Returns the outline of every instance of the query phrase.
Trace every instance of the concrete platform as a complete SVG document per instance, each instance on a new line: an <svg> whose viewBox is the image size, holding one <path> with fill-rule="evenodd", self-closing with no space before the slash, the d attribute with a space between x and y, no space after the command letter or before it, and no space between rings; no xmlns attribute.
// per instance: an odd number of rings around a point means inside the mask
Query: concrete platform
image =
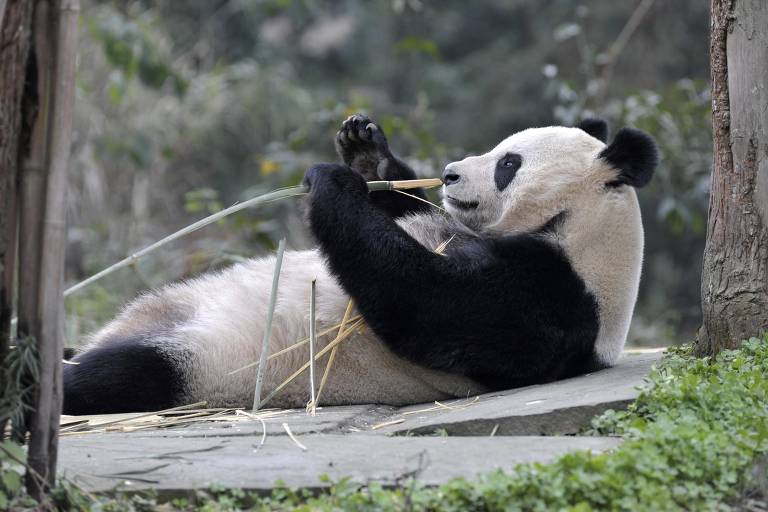
<svg viewBox="0 0 768 512"><path fill-rule="evenodd" d="M495 438L405 437L322 435L300 436L299 440L306 450L301 448L286 436L268 437L264 445L259 447L260 437L233 437L191 441L185 438L148 438L130 434L114 434L91 438L81 437L64 439L60 464L64 475L90 490L133 489L151 488L165 491L180 492L187 489L205 488L213 484L256 490L269 490L280 480L293 487L314 488L325 486L319 477L324 474L336 481L346 476L359 483L375 482L392 486L412 475L427 484L439 484L458 476L471 477L499 468L509 470L519 463L550 460L567 451L582 450L602 451L619 445L618 439L579 437L501 437Z"/></svg>
<svg viewBox="0 0 768 512"><path fill-rule="evenodd" d="M334 481L346 476L361 482L373 481L394 485L407 476L416 476L425 483L438 484L458 476L470 477L499 468L510 469L517 464L535 461L545 462L573 450L603 451L618 446L618 439L570 436L589 424L590 418L609 408L622 408L634 399L650 368L661 356L661 350L626 354L622 361L611 369L550 384L487 394L465 399L399 408L372 405L321 408L314 418L303 411L289 411L264 421L210 422L167 428L151 428L128 433L110 432L67 436L60 439L59 472L90 490L151 488L176 493L215 484L259 490L271 489L279 479L292 487L322 487L319 475L326 474ZM288 425L295 438L289 437L283 424Z"/></svg>
<svg viewBox="0 0 768 512"><path fill-rule="evenodd" d="M449 407L432 407L430 411L422 413L424 405L401 408L398 412L406 421L380 429L379 433L423 435L441 431L453 436L488 435L495 430L496 435L546 435L550 436L576 434L589 424L593 417L608 409L623 409L637 397L637 388L649 372L651 367L661 356L661 352L626 353L622 360L614 367L590 374L552 383L487 394L474 398L452 402Z"/></svg>

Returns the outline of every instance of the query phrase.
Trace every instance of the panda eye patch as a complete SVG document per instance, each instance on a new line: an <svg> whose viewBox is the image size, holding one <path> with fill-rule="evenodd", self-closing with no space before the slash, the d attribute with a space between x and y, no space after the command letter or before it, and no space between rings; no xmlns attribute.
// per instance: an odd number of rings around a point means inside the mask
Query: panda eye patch
<svg viewBox="0 0 768 512"><path fill-rule="evenodd" d="M520 167L522 163L522 157L518 154L512 153L508 153L501 158L497 163L494 179L496 186L499 191L503 191L515 177L517 171Z"/></svg>

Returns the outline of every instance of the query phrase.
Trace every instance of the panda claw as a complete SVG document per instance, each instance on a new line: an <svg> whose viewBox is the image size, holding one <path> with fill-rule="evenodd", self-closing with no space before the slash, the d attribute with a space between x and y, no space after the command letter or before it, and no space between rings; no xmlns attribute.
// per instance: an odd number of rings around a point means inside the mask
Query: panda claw
<svg viewBox="0 0 768 512"><path fill-rule="evenodd" d="M337 151L345 163L368 179L373 180L378 179L378 167L381 162L391 157L386 139L380 128L367 116L360 114L354 114L344 121L337 135Z"/></svg>

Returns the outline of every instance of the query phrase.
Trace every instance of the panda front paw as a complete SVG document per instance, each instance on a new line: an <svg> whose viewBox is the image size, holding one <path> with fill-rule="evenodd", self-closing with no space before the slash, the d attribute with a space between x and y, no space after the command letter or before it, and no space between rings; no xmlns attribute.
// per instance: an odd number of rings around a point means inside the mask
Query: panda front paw
<svg viewBox="0 0 768 512"><path fill-rule="evenodd" d="M382 180L378 170L382 164L392 157L389 149L387 140L381 128L368 117L361 114L355 114L344 121L336 137L335 142L337 153L348 166L361 175L368 181Z"/></svg>

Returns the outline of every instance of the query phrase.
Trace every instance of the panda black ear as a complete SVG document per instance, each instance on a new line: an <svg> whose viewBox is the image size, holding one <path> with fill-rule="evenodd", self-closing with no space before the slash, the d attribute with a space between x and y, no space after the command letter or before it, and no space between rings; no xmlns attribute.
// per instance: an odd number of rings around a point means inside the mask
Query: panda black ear
<svg viewBox="0 0 768 512"><path fill-rule="evenodd" d="M608 186L618 186L624 184L639 188L648 184L652 177L659 160L658 150L654 139L644 132L633 128L623 128L616 135L612 142L599 153L598 157L604 160L618 171L618 176L616 180L608 183Z"/></svg>
<svg viewBox="0 0 768 512"><path fill-rule="evenodd" d="M591 136L603 142L607 142L608 132L608 128L607 124L604 120L597 118L587 118L578 123L576 127L584 131Z"/></svg>

